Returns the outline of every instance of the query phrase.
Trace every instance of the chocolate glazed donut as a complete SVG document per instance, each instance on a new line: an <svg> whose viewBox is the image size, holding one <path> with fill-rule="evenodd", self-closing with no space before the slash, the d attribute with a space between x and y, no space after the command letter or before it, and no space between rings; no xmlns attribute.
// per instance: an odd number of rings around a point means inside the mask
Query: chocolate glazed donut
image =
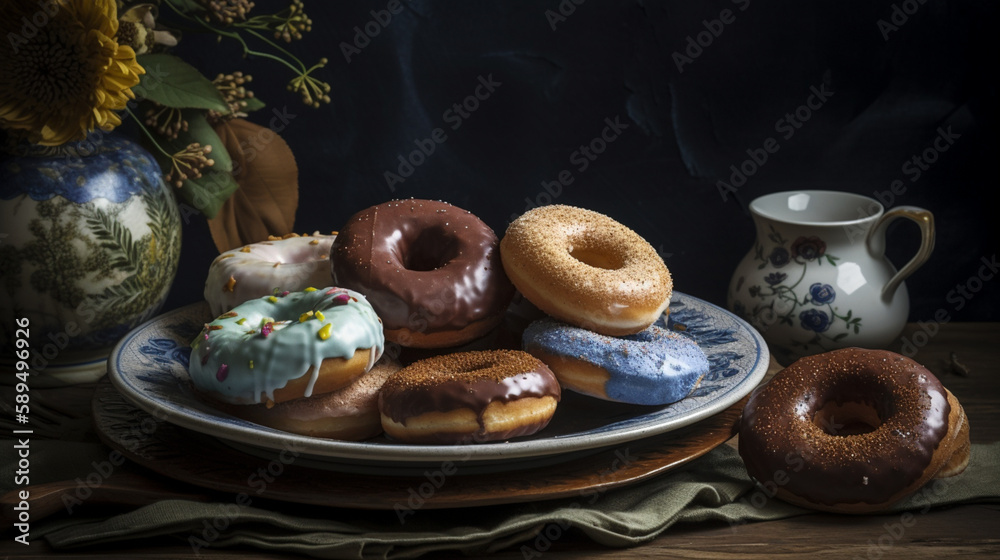
<svg viewBox="0 0 1000 560"><path fill-rule="evenodd" d="M504 272L498 249L498 239L492 229L468 211L443 202L414 199L392 201L369 208L354 215L340 231L331 249L330 257L334 284L353 289L365 295L383 322L386 339L408 347L439 348L459 345L483 336L501 321L503 313L513 296L514 289Z"/></svg>
<svg viewBox="0 0 1000 560"><path fill-rule="evenodd" d="M800 359L774 377L768 384L754 391L744 409L739 436L739 448L749 474L784 501L815 509L845 513L865 513L878 511L908 495L932 479L959 474L968 462L969 430L962 406L931 372L911 359L888 351L847 348Z"/></svg>

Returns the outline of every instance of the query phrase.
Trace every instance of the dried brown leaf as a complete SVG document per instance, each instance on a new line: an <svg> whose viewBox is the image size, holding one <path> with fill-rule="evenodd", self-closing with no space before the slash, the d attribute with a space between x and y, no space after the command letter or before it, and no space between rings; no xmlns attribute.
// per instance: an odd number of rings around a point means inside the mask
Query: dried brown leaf
<svg viewBox="0 0 1000 560"><path fill-rule="evenodd" d="M233 161L233 175L240 186L224 204L214 219L207 220L216 247L222 252L247 244L266 240L269 235L280 236L294 231L294 222L298 201L298 170L292 151L284 140L272 130L242 119L232 119L215 125L215 130Z"/></svg>

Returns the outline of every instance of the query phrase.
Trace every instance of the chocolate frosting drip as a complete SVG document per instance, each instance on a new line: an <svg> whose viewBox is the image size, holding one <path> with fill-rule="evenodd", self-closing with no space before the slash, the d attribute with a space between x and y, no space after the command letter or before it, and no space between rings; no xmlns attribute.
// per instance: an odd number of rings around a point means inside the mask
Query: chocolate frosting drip
<svg viewBox="0 0 1000 560"><path fill-rule="evenodd" d="M558 401L561 396L561 388L555 376L544 363L525 352L513 350L497 350L450 354L416 362L398 372L383 385L379 398L380 411L397 422L405 424L405 419L433 411L444 412L465 408L477 413L482 428L482 415L488 405L496 399L505 403L522 398L551 396Z"/></svg>
<svg viewBox="0 0 1000 560"><path fill-rule="evenodd" d="M740 431L740 450L750 474L760 482L777 486L812 502L827 505L857 503L882 504L917 481L931 462L933 453L947 433L950 410L946 391L938 379L920 364L892 352L849 348L800 359L777 375L772 381L752 394L744 410ZM815 413L830 403L865 403L878 413L882 424L870 432L851 435L834 435L842 427L835 415L821 423Z"/></svg>
<svg viewBox="0 0 1000 560"><path fill-rule="evenodd" d="M387 202L364 210L354 215L339 233L330 254L334 283L363 293L381 318L387 331L399 329L427 333L458 330L474 322L499 316L512 299L514 289L503 269L498 248L499 241L492 229L468 211L437 201L411 199Z"/></svg>

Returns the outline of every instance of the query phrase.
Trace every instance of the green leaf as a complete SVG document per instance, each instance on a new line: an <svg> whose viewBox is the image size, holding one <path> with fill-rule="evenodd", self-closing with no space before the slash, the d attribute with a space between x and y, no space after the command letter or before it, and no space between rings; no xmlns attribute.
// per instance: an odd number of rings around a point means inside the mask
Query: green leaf
<svg viewBox="0 0 1000 560"><path fill-rule="evenodd" d="M176 191L184 203L192 206L208 218L214 218L226 200L238 189L239 185L229 172L213 171L207 171L201 178L185 181L182 187Z"/></svg>
<svg viewBox="0 0 1000 560"><path fill-rule="evenodd" d="M197 69L175 56L161 53L138 55L137 60L147 72L140 76L140 83L132 89L137 96L157 102L167 107L209 109L225 114L230 112L229 106L214 84L200 73Z"/></svg>
<svg viewBox="0 0 1000 560"><path fill-rule="evenodd" d="M267 105L263 101L255 97L244 99L246 106L242 108L244 112L250 112L262 109Z"/></svg>
<svg viewBox="0 0 1000 560"><path fill-rule="evenodd" d="M193 142L197 142L204 146L209 145L213 147L209 156L214 162L211 170L229 172L233 171L233 162L221 139L207 120L205 112L185 111L185 118L189 124L187 133ZM190 142L186 142L180 149L184 148Z"/></svg>

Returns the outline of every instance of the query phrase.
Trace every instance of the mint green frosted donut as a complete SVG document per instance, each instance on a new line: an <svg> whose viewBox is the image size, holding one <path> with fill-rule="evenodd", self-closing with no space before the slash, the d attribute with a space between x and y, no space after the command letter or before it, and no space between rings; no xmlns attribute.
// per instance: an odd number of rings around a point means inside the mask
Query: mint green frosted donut
<svg viewBox="0 0 1000 560"><path fill-rule="evenodd" d="M233 404L263 403L262 396L274 401L274 392L284 387L289 381L300 378L313 368L304 396L311 396L323 360L330 358L350 359L357 350L371 349L367 371L382 354L384 341L382 324L367 300L359 293L345 289L330 287L259 298L247 301L208 323L192 343L189 371L193 383L200 390Z"/></svg>

